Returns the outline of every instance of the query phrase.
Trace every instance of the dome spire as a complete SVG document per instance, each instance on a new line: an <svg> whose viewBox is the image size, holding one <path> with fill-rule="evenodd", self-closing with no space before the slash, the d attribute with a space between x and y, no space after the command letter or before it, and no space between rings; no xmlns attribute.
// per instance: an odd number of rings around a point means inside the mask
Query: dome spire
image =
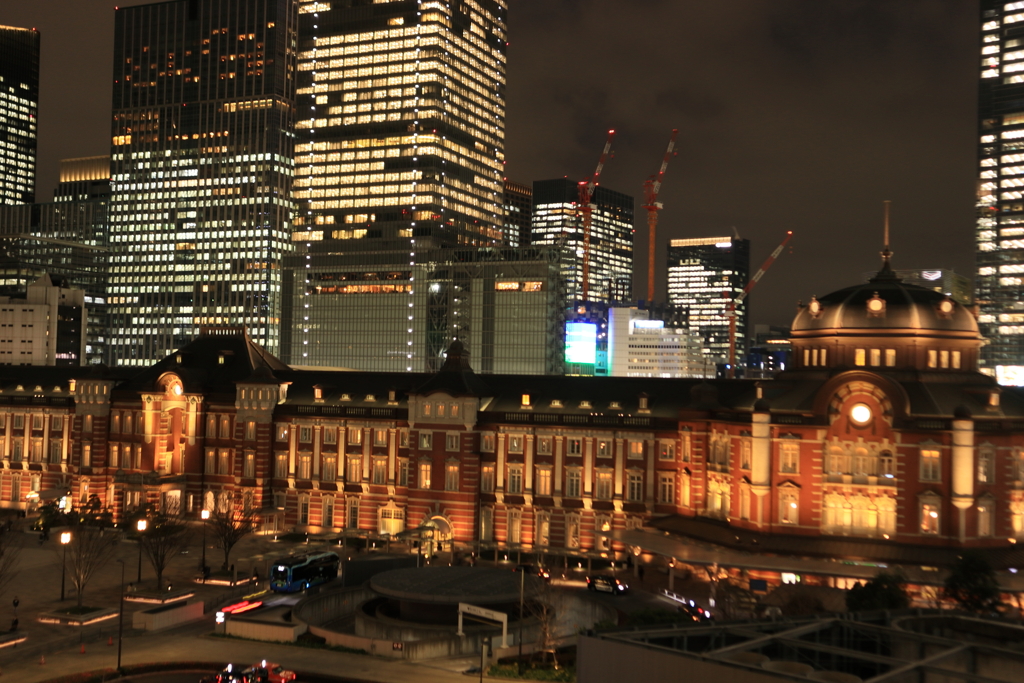
<svg viewBox="0 0 1024 683"><path fill-rule="evenodd" d="M891 262L892 252L890 248L890 220L889 222L891 200L884 200L884 225L883 250L881 251L882 263L881 269L871 281L886 280L901 280L895 274L891 267Z"/></svg>

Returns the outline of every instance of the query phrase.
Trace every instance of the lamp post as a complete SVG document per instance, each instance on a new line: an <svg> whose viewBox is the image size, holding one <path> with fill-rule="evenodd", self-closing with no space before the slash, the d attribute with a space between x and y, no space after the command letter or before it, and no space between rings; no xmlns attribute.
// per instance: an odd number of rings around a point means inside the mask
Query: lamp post
<svg viewBox="0 0 1024 683"><path fill-rule="evenodd" d="M138 540L139 547L138 570L137 585L141 583L142 561L142 553L143 549L142 534L146 531L148 524L147 519L139 519L136 526L139 533L139 542Z"/></svg>
<svg viewBox="0 0 1024 683"><path fill-rule="evenodd" d="M117 559L116 561L121 564L122 569L121 574L119 610L118 648L117 653L117 670L120 671L121 667L122 644L123 634L123 616L125 563L124 559Z"/></svg>
<svg viewBox="0 0 1024 683"><path fill-rule="evenodd" d="M202 553L201 570L203 577L203 581L205 584L206 576L206 543L207 521L210 516L210 510L204 508L201 512L201 517L203 524Z"/></svg>
<svg viewBox="0 0 1024 683"><path fill-rule="evenodd" d="M61 594L60 600L63 601L65 598L66 572L66 563L67 547L71 540L72 535L70 531L63 531L60 536L60 543L64 546L62 566L62 571Z"/></svg>

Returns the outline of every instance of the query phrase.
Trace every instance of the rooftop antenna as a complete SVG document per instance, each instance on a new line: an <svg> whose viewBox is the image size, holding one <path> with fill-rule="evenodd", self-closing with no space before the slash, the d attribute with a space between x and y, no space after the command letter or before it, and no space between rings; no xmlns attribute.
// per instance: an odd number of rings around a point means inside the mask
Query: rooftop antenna
<svg viewBox="0 0 1024 683"><path fill-rule="evenodd" d="M890 210L891 200L884 200L884 247L881 253L883 261L883 269L889 268L890 261L892 254L890 247Z"/></svg>

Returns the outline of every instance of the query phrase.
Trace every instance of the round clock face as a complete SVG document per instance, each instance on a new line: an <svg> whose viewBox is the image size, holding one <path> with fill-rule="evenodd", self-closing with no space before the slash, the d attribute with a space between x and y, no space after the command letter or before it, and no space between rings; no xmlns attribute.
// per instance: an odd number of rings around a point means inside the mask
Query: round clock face
<svg viewBox="0 0 1024 683"><path fill-rule="evenodd" d="M873 312L879 312L883 309L884 305L883 300L875 298L868 301L867 305L869 310Z"/></svg>
<svg viewBox="0 0 1024 683"><path fill-rule="evenodd" d="M867 404L859 403L852 406L849 414L850 418L855 424L862 425L866 424L872 420L872 410Z"/></svg>
<svg viewBox="0 0 1024 683"><path fill-rule="evenodd" d="M947 299L943 301L939 304L939 308L942 313L948 314L952 312L953 308L953 302Z"/></svg>

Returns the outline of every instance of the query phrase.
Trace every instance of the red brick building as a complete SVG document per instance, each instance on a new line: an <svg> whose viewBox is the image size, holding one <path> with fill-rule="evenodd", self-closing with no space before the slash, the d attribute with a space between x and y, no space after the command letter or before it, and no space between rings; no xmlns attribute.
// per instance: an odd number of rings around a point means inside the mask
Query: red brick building
<svg viewBox="0 0 1024 683"><path fill-rule="evenodd" d="M689 520L717 520L739 531L784 537L840 536L867 542L865 555L890 545L1003 547L1024 535L1024 395L976 371L981 340L972 312L939 293L899 282L886 265L875 279L802 305L793 324L794 366L771 381L692 380L475 375L462 344L454 342L443 368L434 375L292 370L238 332L209 333L137 375L77 369L10 367L0 369L1 505L25 509L32 491L49 498L66 486L76 506L94 497L116 517L145 499L196 514L204 507L248 506L260 511L265 528L391 534L427 525L443 540L551 550L604 550L602 532L653 523L684 531Z"/></svg>

